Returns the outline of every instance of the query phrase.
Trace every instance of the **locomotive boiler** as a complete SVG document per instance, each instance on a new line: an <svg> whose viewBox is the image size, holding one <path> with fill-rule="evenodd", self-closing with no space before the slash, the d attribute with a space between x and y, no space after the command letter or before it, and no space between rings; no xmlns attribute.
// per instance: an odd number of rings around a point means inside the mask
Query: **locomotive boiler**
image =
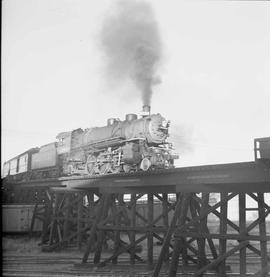
<svg viewBox="0 0 270 277"><path fill-rule="evenodd" d="M28 152L23 154L25 164L22 170L20 163L22 156L17 156L17 163L15 166L15 158L4 164L4 171L6 175L24 173L34 178L62 176L67 175L93 175L125 172L126 173L142 170L144 171L170 168L174 167L174 160L179 156L172 154L172 145L167 140L169 133L169 124L171 123L159 114L150 114L150 106L144 106L141 119L135 114L127 114L124 121L114 118L108 119L106 126L84 129L77 129L70 132L64 132L57 135L57 141ZM17 171L13 168L17 165Z"/></svg>

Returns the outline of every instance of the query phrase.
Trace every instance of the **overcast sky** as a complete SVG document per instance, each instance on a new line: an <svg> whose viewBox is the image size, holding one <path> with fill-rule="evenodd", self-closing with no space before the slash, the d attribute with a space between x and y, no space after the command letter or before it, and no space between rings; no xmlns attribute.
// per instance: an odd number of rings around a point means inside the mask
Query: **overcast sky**
<svg viewBox="0 0 270 277"><path fill-rule="evenodd" d="M270 136L270 54L270 3L262 1L183 1L176 0L162 1L151 1L159 25L164 51L164 56L160 75L163 82L154 88L152 103L152 112L158 112L171 121L172 138L180 155L178 166L233 162L253 160L253 138ZM126 91L134 89L125 84L121 87L107 87L103 68L104 59L97 43L102 23L112 10L116 1L62 0L2 0L2 162L32 147L40 146L53 141L58 133L78 128L84 128L105 125L108 117L118 117L122 119L126 113L140 113L142 104L140 98Z"/></svg>

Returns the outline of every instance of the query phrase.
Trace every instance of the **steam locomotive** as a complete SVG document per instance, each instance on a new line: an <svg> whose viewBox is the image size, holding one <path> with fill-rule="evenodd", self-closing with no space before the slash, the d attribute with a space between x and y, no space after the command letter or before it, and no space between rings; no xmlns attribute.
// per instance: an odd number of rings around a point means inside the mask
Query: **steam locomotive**
<svg viewBox="0 0 270 277"><path fill-rule="evenodd" d="M172 154L172 145L166 141L169 134L169 124L171 123L159 114L150 114L150 106L143 106L142 118L138 118L136 114L127 114L124 121L114 118L108 119L107 126L90 128L84 130L78 129L68 132L62 132L56 137L57 141L37 148L33 148L10 160L4 163L3 176L15 180L25 180L73 175L102 175L112 173L127 173L141 170L146 171L150 170L171 168L174 167L174 161L179 156Z"/></svg>

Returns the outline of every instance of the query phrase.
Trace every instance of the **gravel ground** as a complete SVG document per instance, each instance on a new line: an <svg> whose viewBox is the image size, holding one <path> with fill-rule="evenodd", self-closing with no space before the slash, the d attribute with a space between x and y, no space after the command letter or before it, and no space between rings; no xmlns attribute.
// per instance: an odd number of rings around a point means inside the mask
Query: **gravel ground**
<svg viewBox="0 0 270 277"><path fill-rule="evenodd" d="M136 265L136 267L132 267L128 264L129 260L129 256L126 254L121 255L119 259L120 267L116 269L109 265L102 269L98 269L93 266L86 268L79 268L74 267L74 264L80 264L84 251L73 248L47 253L41 251L40 241L38 237L29 238L28 236L6 236L2 238L3 270L7 273L2 276L25 276L29 277L35 276L142 276L134 272L140 272L146 274L143 276L150 276L149 269L144 265ZM257 272L260 268L260 257L252 255L248 260L248 272L251 273ZM239 253L238 255L229 258L227 262L230 266L232 275L227 276L235 276L234 274L240 271L238 261ZM188 269L184 269L178 268L179 276L192 276L186 273ZM157 259L161 246L154 246L154 258ZM147 257L146 245L142 245L142 252L139 254L144 257ZM105 258L111 254L110 246L103 256ZM35 274L31 275L32 270L36 272ZM13 273L8 275L9 270ZM94 256L91 254L90 259ZM52 271L55 275L51 275ZM167 276L165 272L163 276ZM212 274L208 276L216 276ZM38 271L40 274L36 275Z"/></svg>

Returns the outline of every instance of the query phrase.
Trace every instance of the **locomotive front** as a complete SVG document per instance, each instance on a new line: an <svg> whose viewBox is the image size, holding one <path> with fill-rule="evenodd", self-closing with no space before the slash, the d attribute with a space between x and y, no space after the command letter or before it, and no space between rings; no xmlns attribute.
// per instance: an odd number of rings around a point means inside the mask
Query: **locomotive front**
<svg viewBox="0 0 270 277"><path fill-rule="evenodd" d="M86 174L101 174L127 172L142 170L147 171L147 170L173 167L174 160L178 157L172 154L172 149L171 144L166 141L169 134L169 122L159 114L150 114L150 106L144 106L142 116L139 120L136 114L130 114L126 115L126 119L122 121L112 118L108 120L107 126L91 128L81 132L72 140L78 143L72 146L71 152L73 157L80 155L79 160L83 161ZM75 160L71 158L70 161Z"/></svg>

